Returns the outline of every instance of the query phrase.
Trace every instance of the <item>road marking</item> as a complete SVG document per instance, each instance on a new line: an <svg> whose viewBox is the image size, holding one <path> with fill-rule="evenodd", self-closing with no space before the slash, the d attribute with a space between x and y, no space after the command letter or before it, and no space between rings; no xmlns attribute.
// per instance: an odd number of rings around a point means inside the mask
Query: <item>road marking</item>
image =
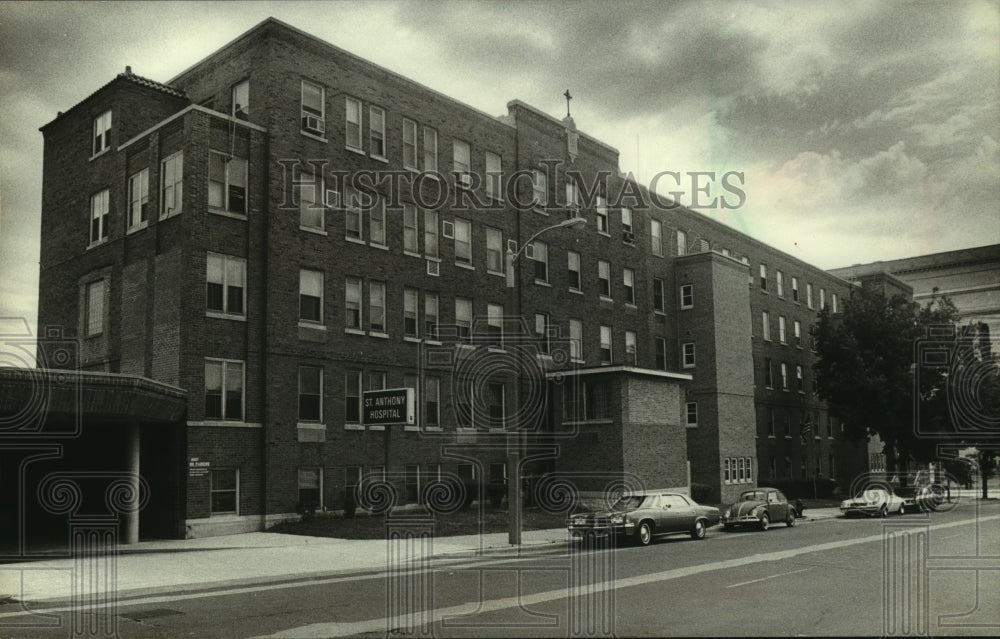
<svg viewBox="0 0 1000 639"><path fill-rule="evenodd" d="M683 578L711 571L724 570L756 563L786 560L800 555L884 540L884 536L879 534L855 539L830 542L794 549L754 555L747 557L669 570L627 578L586 585L587 593L592 596L597 593ZM530 606L568 598L567 587L543 592L463 604L431 610L428 616L425 611L413 611L404 616L415 621L429 616L433 623L441 623L447 627L447 617L489 613L511 608ZM388 625L397 621L385 617L356 622L328 622L314 623L259 637L254 639L314 639L349 636L370 633L386 632ZM976 519L953 522L927 527L931 530L967 525L972 521L981 522L1000 519L1000 514Z"/></svg>
<svg viewBox="0 0 1000 639"><path fill-rule="evenodd" d="M760 582L779 577L790 575L807 571L812 569L811 567L798 570L769 576L726 586L726 588L733 588L751 584Z"/></svg>

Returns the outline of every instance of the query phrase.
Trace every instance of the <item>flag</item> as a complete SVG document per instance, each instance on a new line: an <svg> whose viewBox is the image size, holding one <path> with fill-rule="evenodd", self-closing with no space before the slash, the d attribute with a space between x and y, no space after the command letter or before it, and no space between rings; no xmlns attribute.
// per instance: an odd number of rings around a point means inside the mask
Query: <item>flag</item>
<svg viewBox="0 0 1000 639"><path fill-rule="evenodd" d="M806 421L801 423L800 430L800 438L802 443L805 444L807 441L808 436L812 430L812 426L811 421Z"/></svg>

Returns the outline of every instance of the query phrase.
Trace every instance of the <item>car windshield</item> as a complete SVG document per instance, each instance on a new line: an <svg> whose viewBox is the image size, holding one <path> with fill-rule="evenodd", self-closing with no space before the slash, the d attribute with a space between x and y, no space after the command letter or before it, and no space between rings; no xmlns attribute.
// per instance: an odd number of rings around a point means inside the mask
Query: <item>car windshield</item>
<svg viewBox="0 0 1000 639"><path fill-rule="evenodd" d="M618 510L626 511L635 509L641 506L646 496L638 495L635 496L628 496L620 498L612 507L613 510L620 511Z"/></svg>
<svg viewBox="0 0 1000 639"><path fill-rule="evenodd" d="M751 501L766 501L765 491L747 491L742 493L738 501L744 502Z"/></svg>
<svg viewBox="0 0 1000 639"><path fill-rule="evenodd" d="M862 499L870 501L876 501L885 499L888 493L884 490L879 488L869 488L857 494L856 499Z"/></svg>

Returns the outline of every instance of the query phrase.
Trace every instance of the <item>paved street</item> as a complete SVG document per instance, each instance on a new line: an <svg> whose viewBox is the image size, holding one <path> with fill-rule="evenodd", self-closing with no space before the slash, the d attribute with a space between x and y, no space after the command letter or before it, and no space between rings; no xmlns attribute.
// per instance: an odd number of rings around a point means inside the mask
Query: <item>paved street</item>
<svg viewBox="0 0 1000 639"><path fill-rule="evenodd" d="M242 585L128 598L118 602L117 631L122 639L164 637L292 637L383 636L389 631L440 636L559 636L615 634L621 636L765 635L996 634L1000 625L995 593L1000 591L1000 508L996 502L971 502L949 513L912 514L881 520L834 518L767 530L726 533L716 526L702 542L679 537L662 540L648 548L628 547L607 551L560 544L538 547L523 557L444 557L402 565L388 577L385 570L312 577L307 580ZM72 618L64 609L52 615L63 627L14 627L15 623L38 622L40 618L14 614L15 606L0 606L0 637L68 637Z"/></svg>

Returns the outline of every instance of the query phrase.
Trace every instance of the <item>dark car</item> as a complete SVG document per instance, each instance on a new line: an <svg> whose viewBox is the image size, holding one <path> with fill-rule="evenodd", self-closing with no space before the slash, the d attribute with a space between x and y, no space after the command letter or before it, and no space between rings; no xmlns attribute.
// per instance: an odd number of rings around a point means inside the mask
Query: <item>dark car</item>
<svg viewBox="0 0 1000 639"><path fill-rule="evenodd" d="M637 544L647 546L657 536L683 533L688 534L694 539L704 539L707 528L718 524L721 512L715 507L699 505L688 496L677 492L645 490L628 494L617 501L608 511L572 514L568 519L567 525L570 533L576 537L589 534L607 535L614 534L623 540L634 540Z"/></svg>
<svg viewBox="0 0 1000 639"><path fill-rule="evenodd" d="M773 488L762 487L744 491L735 503L723 510L721 519L724 529L730 530L738 526L753 526L766 531L772 522L783 522L790 527L795 525L797 514L795 506L789 503L781 491Z"/></svg>
<svg viewBox="0 0 1000 639"><path fill-rule="evenodd" d="M937 484L926 484L918 486L899 487L894 490L895 494L903 499L903 506L904 512L928 512L937 509L939 505L945 501L946 497L945 489Z"/></svg>

